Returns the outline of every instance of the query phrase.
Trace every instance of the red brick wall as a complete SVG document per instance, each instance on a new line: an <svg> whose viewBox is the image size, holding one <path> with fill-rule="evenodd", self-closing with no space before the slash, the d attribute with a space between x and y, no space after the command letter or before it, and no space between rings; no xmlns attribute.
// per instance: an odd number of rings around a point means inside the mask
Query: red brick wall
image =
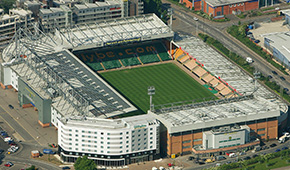
<svg viewBox="0 0 290 170"><path fill-rule="evenodd" d="M182 5L183 4L186 3L185 7L186 5L186 7L191 9L192 7L192 1L190 0L181 0Z"/></svg>
<svg viewBox="0 0 290 170"><path fill-rule="evenodd" d="M195 145L200 145L202 144L202 140L193 142L194 139L202 139L202 132L198 132L198 133L189 134L176 136L170 136L167 132L167 139L168 137L167 144L167 155L182 153L187 151L191 151L192 147ZM267 136L269 136L269 139L274 139L279 136L278 135L278 120L274 120L272 121L257 123L252 124L248 125L251 129L252 130L256 132L249 134L252 136L258 134L265 134L265 136L261 136L261 139L267 139ZM183 143L183 141L187 141L190 140L190 142L188 143ZM258 132L257 130L259 129L266 129ZM189 148L185 148L183 149L184 146L190 146Z"/></svg>
<svg viewBox="0 0 290 170"><path fill-rule="evenodd" d="M250 2L240 3L229 5L227 5L223 6L224 10L223 15L233 14L231 13L234 11L243 11L241 12L252 10L259 9L259 5L258 1L254 2ZM214 9L209 6L208 11L207 13L206 8L207 5L206 0L203 0L194 3L195 10L201 10L208 14L212 13L214 15L212 16L217 16L217 12L220 12L221 16L222 14L222 8L221 6L217 7ZM202 1L203 1L204 3L204 7L202 10L201 7Z"/></svg>

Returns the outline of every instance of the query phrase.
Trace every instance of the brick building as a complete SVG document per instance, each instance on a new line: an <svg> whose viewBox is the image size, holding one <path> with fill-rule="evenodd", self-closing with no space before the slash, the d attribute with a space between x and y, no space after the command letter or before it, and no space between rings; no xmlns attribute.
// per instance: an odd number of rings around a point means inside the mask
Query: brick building
<svg viewBox="0 0 290 170"><path fill-rule="evenodd" d="M185 3L187 8L193 8L194 6L194 10L198 11L202 11L213 17L219 17L241 11L241 12L259 9L259 1L257 0L230 0L232 1L226 0L194 0L193 3L189 0L181 0L180 3Z"/></svg>

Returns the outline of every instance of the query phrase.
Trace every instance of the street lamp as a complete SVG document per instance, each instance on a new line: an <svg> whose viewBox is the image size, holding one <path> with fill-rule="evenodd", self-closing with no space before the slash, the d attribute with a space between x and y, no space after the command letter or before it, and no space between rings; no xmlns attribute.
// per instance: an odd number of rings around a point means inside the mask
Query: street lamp
<svg viewBox="0 0 290 170"><path fill-rule="evenodd" d="M170 23L169 24L171 30L172 28L172 20L173 10L174 9L170 8L167 10L168 14L169 16L170 14Z"/></svg>
<svg viewBox="0 0 290 170"><path fill-rule="evenodd" d="M150 110L151 112L154 108L154 105L152 103L152 97L155 93L155 87L153 86L149 86L148 89L148 94L150 97Z"/></svg>

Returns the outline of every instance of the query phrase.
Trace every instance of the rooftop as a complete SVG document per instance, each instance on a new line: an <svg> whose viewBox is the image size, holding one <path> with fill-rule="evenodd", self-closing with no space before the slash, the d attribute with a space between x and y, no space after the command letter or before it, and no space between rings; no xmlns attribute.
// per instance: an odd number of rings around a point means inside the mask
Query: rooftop
<svg viewBox="0 0 290 170"><path fill-rule="evenodd" d="M275 32L277 33L272 33L261 35L265 38L269 40L269 44L278 50L290 61L290 32Z"/></svg>
<svg viewBox="0 0 290 170"><path fill-rule="evenodd" d="M16 15L24 16L31 15L32 15L32 12L30 10L18 9L11 9L10 8L9 13Z"/></svg>
<svg viewBox="0 0 290 170"><path fill-rule="evenodd" d="M164 38L173 37L173 31L162 21L154 14L145 14L147 15L142 15L131 17L111 19L109 20L99 21L93 24L87 25L77 25L73 28L69 29L68 28L64 28L60 30L59 39L64 39L67 43L72 45L74 50L79 50L89 48L106 46L108 42L114 42L120 40L143 38L145 40Z"/></svg>
<svg viewBox="0 0 290 170"><path fill-rule="evenodd" d="M211 72L215 77L219 77L222 80L241 93L243 96L235 98L222 99L215 101L204 102L195 104L179 106L174 106L167 108L163 108L159 109L154 112L149 112L162 122L169 129L169 133L179 132L188 130L197 129L215 126L220 126L232 123L273 117L278 116L287 112L288 106L274 94L262 85L257 82L257 88L254 92L254 83L253 78L223 56L210 47L201 40L195 37L189 36L181 36L180 40L176 41L176 45L195 58L203 64L205 68Z"/></svg>
<svg viewBox="0 0 290 170"><path fill-rule="evenodd" d="M102 129L109 129L107 128L114 129L121 129L125 128L130 129L134 129L136 125L137 126L141 126L143 125L147 126L151 124L159 124L156 119L155 120L152 116L146 115L137 115L139 116L135 116L119 119L106 119L92 118L88 118L77 116L66 118L61 118L60 121L65 124L70 125L75 127L76 126L83 127L84 123L88 128L93 128L91 127Z"/></svg>
<svg viewBox="0 0 290 170"><path fill-rule="evenodd" d="M243 3L251 0L206 0L207 3L213 7L222 6L226 5L235 4L240 5L237 3Z"/></svg>

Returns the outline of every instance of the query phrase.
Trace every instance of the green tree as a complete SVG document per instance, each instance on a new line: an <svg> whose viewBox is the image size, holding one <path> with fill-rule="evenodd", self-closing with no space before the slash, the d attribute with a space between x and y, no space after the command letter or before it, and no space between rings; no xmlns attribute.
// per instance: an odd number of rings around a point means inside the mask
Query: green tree
<svg viewBox="0 0 290 170"><path fill-rule="evenodd" d="M12 8L14 3L15 3L16 0L0 0L0 8L4 9L5 13L8 13L10 11L8 10Z"/></svg>
<svg viewBox="0 0 290 170"><path fill-rule="evenodd" d="M35 170L36 168L33 164L31 167L26 169L27 170Z"/></svg>
<svg viewBox="0 0 290 170"><path fill-rule="evenodd" d="M82 156L84 157L79 157L76 161L74 165L75 170L96 170L96 165L94 161L90 159L87 158L87 156Z"/></svg>

